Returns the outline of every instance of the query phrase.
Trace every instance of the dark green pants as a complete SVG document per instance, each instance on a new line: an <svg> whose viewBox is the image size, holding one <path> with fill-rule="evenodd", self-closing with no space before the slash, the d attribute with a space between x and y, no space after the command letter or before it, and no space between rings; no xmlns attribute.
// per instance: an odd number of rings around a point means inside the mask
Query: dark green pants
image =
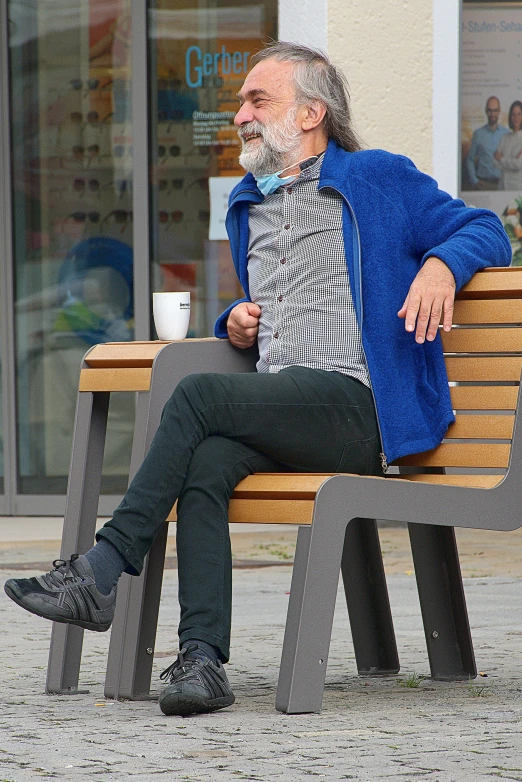
<svg viewBox="0 0 522 782"><path fill-rule="evenodd" d="M189 376L180 383L165 406L161 422L149 452L112 519L97 534L112 542L129 564L128 573L139 574L144 558L174 504L178 499L177 547L181 616L179 629L180 641L196 638L218 646L225 661L229 655L231 611L231 556L228 525L228 500L237 483L252 472L300 471L305 472L350 472L362 474L382 474L379 457L380 443L371 391L358 381L338 373L299 367L291 367L276 374L198 374Z"/></svg>

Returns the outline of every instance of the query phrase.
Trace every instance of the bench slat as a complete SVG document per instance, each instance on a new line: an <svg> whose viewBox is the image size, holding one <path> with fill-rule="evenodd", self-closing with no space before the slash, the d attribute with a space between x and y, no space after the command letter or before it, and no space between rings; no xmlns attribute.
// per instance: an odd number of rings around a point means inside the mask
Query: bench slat
<svg viewBox="0 0 522 782"><path fill-rule="evenodd" d="M461 325L478 324L513 324L517 323L522 324L522 299L496 299L494 300L459 300L455 301L454 310L453 323Z"/></svg>
<svg viewBox="0 0 522 782"><path fill-rule="evenodd" d="M515 410L518 396L518 387L514 386L451 386L450 393L452 404L454 410Z"/></svg>
<svg viewBox="0 0 522 782"><path fill-rule="evenodd" d="M107 368L105 369L82 369L80 373L79 391L90 391L94 392L109 391L146 391L150 388L152 368Z"/></svg>
<svg viewBox="0 0 522 782"><path fill-rule="evenodd" d="M250 499L266 498L268 497L282 499L288 498L305 499L314 499L318 489L325 480L333 474L277 473L258 473L245 478L237 485L233 494L233 498Z"/></svg>
<svg viewBox="0 0 522 782"><path fill-rule="evenodd" d="M260 499L235 498L235 493L229 504L229 522L234 523L285 524L311 524L313 513L315 491L311 499L305 500L300 498L301 492L297 489L297 498L290 498L291 491L295 486L292 474L270 474L270 477L278 477L280 490L287 484L287 490L282 492L289 496L285 499L270 498ZM394 480L403 480L481 488L491 488L499 483L503 477L498 475L428 475L415 474L388 478ZM303 482L307 481L318 487L328 475L300 474ZM253 484L259 483L260 478L262 484L269 474L255 474L244 480ZM176 521L175 506L167 521Z"/></svg>
<svg viewBox="0 0 522 782"><path fill-rule="evenodd" d="M522 268L518 269L507 267L502 269L498 268L486 269L478 273L461 289L457 295L457 299L508 298L517 298L522 296Z"/></svg>
<svg viewBox="0 0 522 782"><path fill-rule="evenodd" d="M309 500L297 499L236 499L232 498L229 503L229 521L236 523L301 524L311 524L312 520L314 504L314 498ZM177 520L175 505L167 519L169 523Z"/></svg>
<svg viewBox="0 0 522 782"><path fill-rule="evenodd" d="M462 328L460 329L453 329L449 332L441 334L444 351L448 353L509 353L522 352L522 328L473 328Z"/></svg>
<svg viewBox="0 0 522 782"><path fill-rule="evenodd" d="M259 500L251 500L231 499L229 506L229 522L280 524L311 524L314 506L314 500L275 499Z"/></svg>
<svg viewBox="0 0 522 782"><path fill-rule="evenodd" d="M445 436L446 439L512 439L514 424L514 416L506 415L458 415L454 424L450 425Z"/></svg>
<svg viewBox="0 0 522 782"><path fill-rule="evenodd" d="M522 368L522 357L446 357L446 365L449 382L474 381L478 382L487 381L519 381Z"/></svg>
<svg viewBox="0 0 522 782"><path fill-rule="evenodd" d="M92 368L107 368L112 367L116 368L151 367L157 354L169 341L155 340L157 341L146 341L105 343L94 346L85 357L85 363ZM217 341L214 337L191 339L191 342Z"/></svg>
<svg viewBox="0 0 522 782"><path fill-rule="evenodd" d="M478 443L474 444L456 443L443 443L434 450L397 459L393 464L409 466L446 467L474 467L507 468L510 451L510 445L504 444Z"/></svg>

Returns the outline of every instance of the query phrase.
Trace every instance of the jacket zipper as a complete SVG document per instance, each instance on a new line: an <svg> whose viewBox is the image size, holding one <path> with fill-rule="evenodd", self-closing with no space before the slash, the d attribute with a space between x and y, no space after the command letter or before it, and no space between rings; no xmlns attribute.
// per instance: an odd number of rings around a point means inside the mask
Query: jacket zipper
<svg viewBox="0 0 522 782"><path fill-rule="evenodd" d="M339 194L346 204L351 214L357 241L357 256L354 260L357 273L357 280L359 288L358 294L360 309L360 318L361 344L367 367L368 365L362 341L363 311L362 286L361 249L359 228L353 207L343 193L336 188L328 186L333 190ZM376 413L376 417L380 440L382 445L383 441L382 434L373 387L370 380L370 388ZM386 454L382 450L380 457L383 473L387 474L388 466Z"/></svg>

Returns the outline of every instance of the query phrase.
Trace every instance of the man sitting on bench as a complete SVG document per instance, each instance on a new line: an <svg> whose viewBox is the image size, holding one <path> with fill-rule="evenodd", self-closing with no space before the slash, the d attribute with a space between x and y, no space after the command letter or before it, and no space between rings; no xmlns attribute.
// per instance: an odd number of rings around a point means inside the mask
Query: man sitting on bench
<svg viewBox="0 0 522 782"><path fill-rule="evenodd" d="M378 150L363 150L352 128L345 78L323 53L298 45L279 42L256 54L239 96L240 107L235 119L242 145L240 163L248 173L231 193L227 223L233 260L246 296L219 317L215 334L242 349L259 344L258 373L190 375L175 388L148 454L112 519L97 532L97 544L86 554L55 562L53 571L37 578L9 580L4 589L13 600L36 615L102 632L111 626L120 573L140 574L144 559L176 500L180 614L178 659L161 675L168 682L159 699L162 713L180 715L212 711L233 704L234 697L222 665L229 659L231 608L231 557L227 515L230 496L238 482L253 472L293 471L382 475L389 461L438 446L453 418L438 326L451 329L454 294L480 268L511 263L511 246L498 218L488 210L468 208L445 193L406 158Z"/></svg>

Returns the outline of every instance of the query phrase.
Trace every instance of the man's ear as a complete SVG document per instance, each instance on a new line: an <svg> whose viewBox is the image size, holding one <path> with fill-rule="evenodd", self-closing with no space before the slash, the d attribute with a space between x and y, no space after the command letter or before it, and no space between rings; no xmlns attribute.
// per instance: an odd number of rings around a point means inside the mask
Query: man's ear
<svg viewBox="0 0 522 782"><path fill-rule="evenodd" d="M320 125L324 118L326 113L326 107L319 101L312 101L309 105L303 106L301 121L301 126L303 130L311 130Z"/></svg>

